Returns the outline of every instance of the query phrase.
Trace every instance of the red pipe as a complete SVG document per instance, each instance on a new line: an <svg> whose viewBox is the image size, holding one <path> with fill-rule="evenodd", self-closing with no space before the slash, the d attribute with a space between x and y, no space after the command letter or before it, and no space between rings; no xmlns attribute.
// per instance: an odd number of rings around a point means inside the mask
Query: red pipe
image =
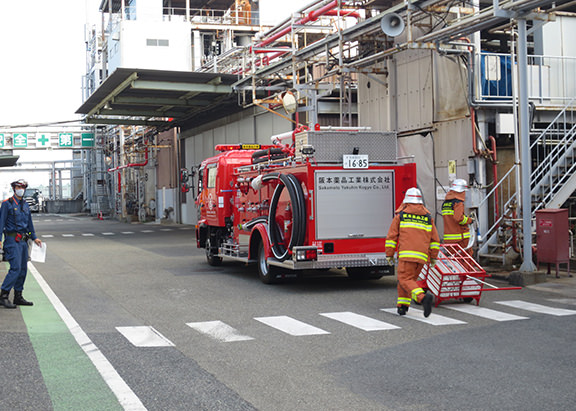
<svg viewBox="0 0 576 411"><path fill-rule="evenodd" d="M361 15L356 11L350 10L330 10L326 12L323 15L330 16L353 17L357 19L361 19Z"/></svg>
<svg viewBox="0 0 576 411"><path fill-rule="evenodd" d="M472 134L472 138L473 150L476 155L480 155L480 151L477 148L476 128L475 119L475 110L471 106L470 110L471 116Z"/></svg>
<svg viewBox="0 0 576 411"><path fill-rule="evenodd" d="M118 173L118 177L117 192L120 193L121 193L121 181L122 183L121 173Z"/></svg>
<svg viewBox="0 0 576 411"><path fill-rule="evenodd" d="M306 16L296 22L295 24L300 25L308 23L308 22L317 20L317 18L325 13L330 10L334 9L338 5L338 1L334 0L323 7L317 10L313 10ZM267 45L280 38L288 33L292 30L291 25L281 30L277 33L262 41L254 47L262 47Z"/></svg>
<svg viewBox="0 0 576 411"><path fill-rule="evenodd" d="M492 136L489 136L492 145L492 149L491 153L493 166L494 184L495 188L498 185L497 162L496 139ZM498 190L494 191L495 201L495 215L497 221L499 217L499 203Z"/></svg>
<svg viewBox="0 0 576 411"><path fill-rule="evenodd" d="M126 168L147 166L148 162L148 156L149 150L148 146L146 146L145 157L145 161L142 163L130 163L126 165L108 169L107 172L112 172Z"/></svg>

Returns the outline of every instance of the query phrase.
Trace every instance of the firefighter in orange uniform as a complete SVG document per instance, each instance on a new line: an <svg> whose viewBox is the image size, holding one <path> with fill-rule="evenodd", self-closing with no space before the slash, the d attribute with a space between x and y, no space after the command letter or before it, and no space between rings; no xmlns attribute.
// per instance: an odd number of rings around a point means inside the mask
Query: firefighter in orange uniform
<svg viewBox="0 0 576 411"><path fill-rule="evenodd" d="M402 205L396 210L396 214L390 226L386 240L386 253L389 264L394 264L394 255L397 250L398 256L397 276L398 280L398 298L397 307L399 315L406 315L412 299L424 307L424 316L428 317L431 313L433 302L433 296L422 289L416 281L424 264L430 261L430 266L434 267L439 251L439 236L433 219L428 210L424 207L420 190L416 188L411 188L407 191Z"/></svg>
<svg viewBox="0 0 576 411"><path fill-rule="evenodd" d="M470 239L469 225L473 223L473 218L465 214L464 204L467 187L466 181L462 179L456 179L452 184L450 190L447 194L445 200L442 205L442 213L444 225L444 234L443 241L447 244L458 244L465 248L467 247ZM470 255L472 255L472 248L467 250Z"/></svg>

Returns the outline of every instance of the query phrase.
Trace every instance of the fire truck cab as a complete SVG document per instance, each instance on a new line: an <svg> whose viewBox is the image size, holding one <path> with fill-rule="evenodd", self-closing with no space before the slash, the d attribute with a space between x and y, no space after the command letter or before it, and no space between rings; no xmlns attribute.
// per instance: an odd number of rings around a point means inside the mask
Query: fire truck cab
<svg viewBox="0 0 576 411"><path fill-rule="evenodd" d="M345 268L349 277L357 279L377 279L384 275L394 275L394 267L387 264L385 253L386 235L396 209L401 203L407 189L416 186L416 167L414 163L402 163L397 160L396 134L361 130L313 130L296 129L285 144L276 138L275 144L266 146L250 144L215 146L220 153L203 161L199 167L199 180L196 204L200 213L196 231L197 247L206 249L207 263L218 266L226 258L247 263L256 263L260 279L265 283L273 283L299 273L336 268Z"/></svg>

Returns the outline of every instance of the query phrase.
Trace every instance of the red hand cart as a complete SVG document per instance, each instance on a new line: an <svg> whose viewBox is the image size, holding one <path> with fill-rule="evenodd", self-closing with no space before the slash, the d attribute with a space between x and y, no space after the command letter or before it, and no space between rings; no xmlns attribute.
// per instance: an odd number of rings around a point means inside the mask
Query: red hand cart
<svg viewBox="0 0 576 411"><path fill-rule="evenodd" d="M444 300L455 299L461 299L467 302L475 300L478 306L482 291L508 290L518 290L522 287L496 287L484 281L485 278L490 276L459 244L442 244L441 246L436 265L432 269L427 263L423 268L419 276L418 281L420 285L423 289L428 289L435 297L435 307ZM490 287L485 289L484 285Z"/></svg>

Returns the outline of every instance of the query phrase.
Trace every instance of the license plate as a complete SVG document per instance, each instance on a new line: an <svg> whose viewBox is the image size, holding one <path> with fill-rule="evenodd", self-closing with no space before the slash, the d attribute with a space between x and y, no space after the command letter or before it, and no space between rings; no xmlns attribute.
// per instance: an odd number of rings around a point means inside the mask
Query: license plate
<svg viewBox="0 0 576 411"><path fill-rule="evenodd" d="M367 169L369 165L368 155L343 155L343 169Z"/></svg>

